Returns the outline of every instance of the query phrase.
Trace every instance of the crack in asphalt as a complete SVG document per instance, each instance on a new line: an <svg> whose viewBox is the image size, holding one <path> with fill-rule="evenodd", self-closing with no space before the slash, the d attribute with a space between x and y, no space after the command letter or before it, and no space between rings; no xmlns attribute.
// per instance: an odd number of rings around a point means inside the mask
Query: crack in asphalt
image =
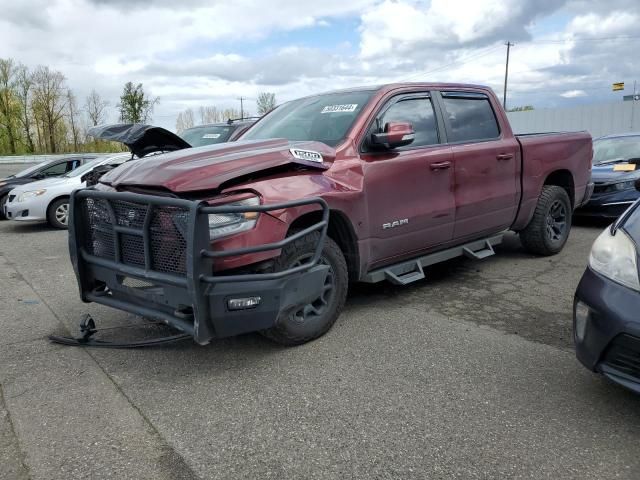
<svg viewBox="0 0 640 480"><path fill-rule="evenodd" d="M18 436L17 436L11 414L5 401L3 386L0 382L0 409L4 409L7 413L7 420L9 425L10 433L12 437L13 442L18 451L19 455L19 461L22 468L22 472L28 480L32 478L28 464L26 462L26 454L22 447Z"/></svg>
<svg viewBox="0 0 640 480"><path fill-rule="evenodd" d="M124 391L111 375L105 370L97 359L86 347L83 352L95 363L98 368L108 379L119 393L125 398L127 402L141 417L149 428L160 441L159 461L161 469L165 471L169 478L178 480L202 480L187 463L185 459L178 453L160 433L151 421ZM7 263L21 278L31 289L44 306L53 316L63 331L70 336L70 331L54 310L48 303L44 297L38 292L34 286L20 270L18 266L9 260L4 254L0 253L0 255ZM4 397L0 396L0 401L4 404ZM82 347L66 347L69 348L84 348ZM0 388L0 395L3 394ZM9 410L6 409L9 415Z"/></svg>

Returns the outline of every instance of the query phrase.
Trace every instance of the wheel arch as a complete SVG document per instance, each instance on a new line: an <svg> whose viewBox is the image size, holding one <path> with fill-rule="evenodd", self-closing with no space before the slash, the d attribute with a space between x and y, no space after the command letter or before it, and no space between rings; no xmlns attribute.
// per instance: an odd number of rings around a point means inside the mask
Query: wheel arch
<svg viewBox="0 0 640 480"><path fill-rule="evenodd" d="M340 210L331 209L330 212L327 235L337 243L345 257L350 281L356 281L359 277L360 261L357 238L352 224L347 216ZM293 230L299 230L310 226L322 220L322 211L314 211L302 215L294 220L289 227L289 233Z"/></svg>
<svg viewBox="0 0 640 480"><path fill-rule="evenodd" d="M568 170L564 169L559 169L561 170L556 170L547 175L543 184L544 185L551 185L558 186L564 189L567 193L569 197L571 203L571 207L574 208L575 206L575 185L572 173Z"/></svg>

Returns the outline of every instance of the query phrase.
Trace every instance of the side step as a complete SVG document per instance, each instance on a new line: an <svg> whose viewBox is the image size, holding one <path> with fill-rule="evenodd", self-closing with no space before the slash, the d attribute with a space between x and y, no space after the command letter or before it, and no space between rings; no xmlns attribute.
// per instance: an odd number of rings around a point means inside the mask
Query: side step
<svg viewBox="0 0 640 480"><path fill-rule="evenodd" d="M458 257L463 256L474 259L483 259L495 254L493 247L501 243L503 239L503 234L497 235L426 255L421 257L399 263L368 272L361 281L367 283L375 283L387 280L396 285L405 285L426 278L422 268L438 263Z"/></svg>

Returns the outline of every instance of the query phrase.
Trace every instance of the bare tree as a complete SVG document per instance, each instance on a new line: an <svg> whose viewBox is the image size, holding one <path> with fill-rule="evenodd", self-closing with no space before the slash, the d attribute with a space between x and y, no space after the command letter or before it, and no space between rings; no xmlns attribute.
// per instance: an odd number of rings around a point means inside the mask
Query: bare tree
<svg viewBox="0 0 640 480"><path fill-rule="evenodd" d="M72 139L74 147L74 152L78 152L78 140L79 136L78 129L78 121L77 117L78 113L76 98L72 91L68 88L66 97L67 103L67 113L71 129Z"/></svg>
<svg viewBox="0 0 640 480"><path fill-rule="evenodd" d="M12 58L4 59L0 58L0 126L4 127L7 137L9 143L10 153L15 154L16 152L17 134L16 121L18 106L15 96L14 87L16 68Z"/></svg>
<svg viewBox="0 0 640 480"><path fill-rule="evenodd" d="M91 125L94 126L98 125L104 122L105 118L105 111L109 104L110 103L102 98L94 88L86 98L84 108L89 118Z"/></svg>
<svg viewBox="0 0 640 480"><path fill-rule="evenodd" d="M176 130L178 134L182 133L185 129L191 128L195 125L194 114L193 109L188 109L179 113L176 122Z"/></svg>
<svg viewBox="0 0 640 480"><path fill-rule="evenodd" d="M229 108L224 110L223 109L221 116L223 121L225 121L231 119L237 119L241 118L240 112L237 110L233 108Z"/></svg>
<svg viewBox="0 0 640 480"><path fill-rule="evenodd" d="M56 133L59 133L58 124L63 117L66 104L65 85L65 77L61 72L52 70L47 66L39 66L34 73L34 78L33 102L36 109L42 117L43 134L48 137L49 149L51 153L57 153Z"/></svg>
<svg viewBox="0 0 640 480"><path fill-rule="evenodd" d="M259 94L256 102L258 115L262 116L272 110L276 107L276 98L275 93L263 92Z"/></svg>
<svg viewBox="0 0 640 480"><path fill-rule="evenodd" d="M222 120L221 116L221 112L214 106L202 106L199 108L200 120L200 124L216 123Z"/></svg>
<svg viewBox="0 0 640 480"><path fill-rule="evenodd" d="M144 92L142 82L134 86L132 82L127 82L124 87L118 106L120 113L120 120L129 123L141 123L150 120L155 105L159 103L159 97L151 97Z"/></svg>
<svg viewBox="0 0 640 480"><path fill-rule="evenodd" d="M16 72L16 87L15 89L19 104L20 110L20 114L19 118L26 137L27 148L28 152L33 153L35 150L32 131L31 93L33 82L33 78L27 67L23 65L19 65Z"/></svg>

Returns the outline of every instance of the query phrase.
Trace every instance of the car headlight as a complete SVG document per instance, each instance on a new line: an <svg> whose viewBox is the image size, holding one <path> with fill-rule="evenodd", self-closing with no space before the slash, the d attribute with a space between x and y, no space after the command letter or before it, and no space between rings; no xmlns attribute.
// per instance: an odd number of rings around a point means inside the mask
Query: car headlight
<svg viewBox="0 0 640 480"><path fill-rule="evenodd" d="M610 279L625 286L635 290L640 291L640 282L638 276L636 257L636 249L634 244L630 238L620 229L616 230L615 235L611 234L610 227L603 231L595 241L592 247L589 260L589 265L593 270Z"/></svg>
<svg viewBox="0 0 640 480"><path fill-rule="evenodd" d="M613 184L613 188L618 191L626 190L635 189L635 181L623 181L625 182L620 182Z"/></svg>
<svg viewBox="0 0 640 480"><path fill-rule="evenodd" d="M6 186L7 184L7 182L0 182L0 187Z"/></svg>
<svg viewBox="0 0 640 480"><path fill-rule="evenodd" d="M259 212L246 212L244 213L220 213L208 215L209 222L210 238L214 239L242 232L252 229L256 224L259 216ZM222 205L226 206L256 206L260 204L260 198L255 196L243 200Z"/></svg>
<svg viewBox="0 0 640 480"><path fill-rule="evenodd" d="M42 190L28 191L22 192L18 197L17 201L20 202L24 201L29 198L40 196L46 193L46 189L40 189Z"/></svg>

